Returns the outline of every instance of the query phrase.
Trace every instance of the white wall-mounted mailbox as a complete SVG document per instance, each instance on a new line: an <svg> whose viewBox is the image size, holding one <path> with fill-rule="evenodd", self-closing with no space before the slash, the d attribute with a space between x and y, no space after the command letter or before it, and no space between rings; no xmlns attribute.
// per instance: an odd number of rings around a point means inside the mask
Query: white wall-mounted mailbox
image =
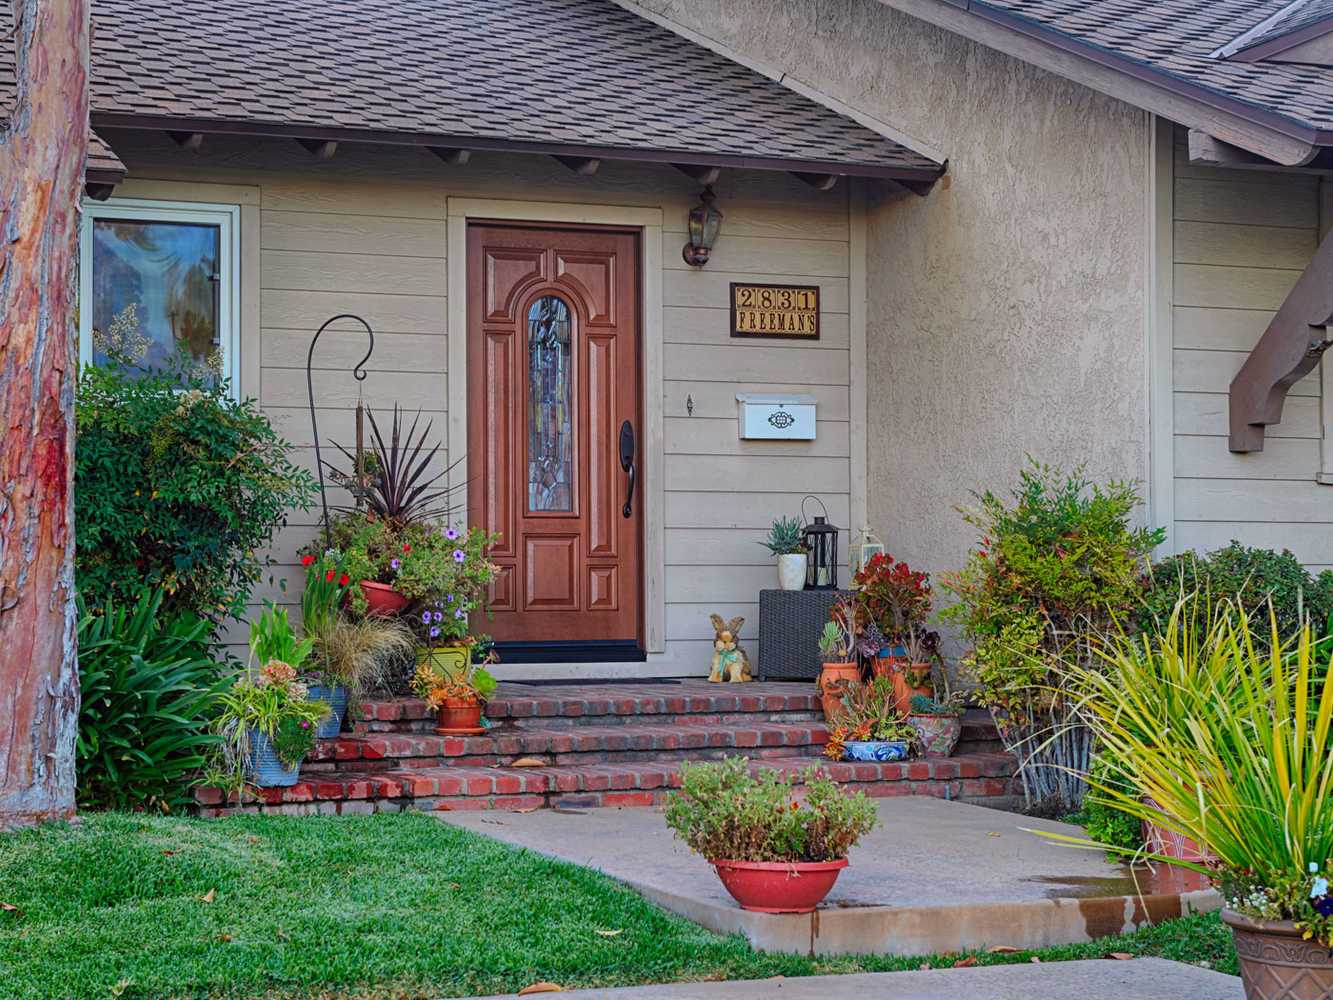
<svg viewBox="0 0 1333 1000"><path fill-rule="evenodd" d="M739 431L741 439L770 440L814 440L816 436L816 400L814 396L801 394L770 394L738 393L739 415Z"/></svg>

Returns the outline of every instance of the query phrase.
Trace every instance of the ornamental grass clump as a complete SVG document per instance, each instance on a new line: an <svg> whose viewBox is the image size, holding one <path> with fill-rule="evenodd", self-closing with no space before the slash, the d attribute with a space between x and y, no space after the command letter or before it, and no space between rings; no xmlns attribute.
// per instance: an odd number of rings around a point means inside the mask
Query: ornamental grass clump
<svg viewBox="0 0 1333 1000"><path fill-rule="evenodd" d="M794 777L767 770L751 776L747 759L734 757L718 762L686 763L681 766L682 788L669 798L666 808L666 823L691 849L710 861L787 862L825 862L843 859L860 838L878 824L874 806L863 793L845 794L834 781L813 767L804 775L805 795L799 801L794 794Z"/></svg>
<svg viewBox="0 0 1333 1000"><path fill-rule="evenodd" d="M964 662L979 685L976 695L991 711L1006 747L1017 755L1027 805L1059 814L1078 810L1084 796L1091 749L1090 733L1080 720L1078 700L1068 690L1068 664L1093 669L1100 661L1093 651L1096 638L1130 616L1143 594L1141 580L1151 550L1164 539L1164 531L1135 527L1130 519L1141 500L1132 482L1092 483L1078 470L1070 474L1035 462L1020 473L1020 484L1008 501L987 490L964 516L982 535L962 570L942 577L942 586L957 602L940 613L941 619L959 626L972 647Z"/></svg>
<svg viewBox="0 0 1333 1000"><path fill-rule="evenodd" d="M1200 599L1188 596L1178 604L1164 630L1135 637L1115 636L1098 649L1098 663L1072 665L1072 681L1086 709L1085 716L1113 769L1109 779L1095 779L1097 796L1125 813L1193 840L1210 860L1204 863L1164 859L1212 875L1234 911L1261 919L1294 921L1307 937L1333 943L1333 896L1328 889L1333 851L1333 688L1327 684L1327 665L1317 659L1315 633L1308 621L1284 641L1271 610L1262 644L1248 617L1226 602L1199 612Z"/></svg>

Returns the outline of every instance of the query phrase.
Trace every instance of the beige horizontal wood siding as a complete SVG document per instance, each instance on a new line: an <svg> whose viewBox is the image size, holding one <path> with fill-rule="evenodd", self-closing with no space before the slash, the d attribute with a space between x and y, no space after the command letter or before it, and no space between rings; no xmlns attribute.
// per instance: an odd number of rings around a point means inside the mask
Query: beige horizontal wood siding
<svg viewBox="0 0 1333 1000"><path fill-rule="evenodd" d="M213 139L209 168L157 137L141 136L123 150L133 174L177 199L215 184L246 185L258 191L259 325L244 333L242 353L254 360L261 404L304 468L315 468L304 372L310 337L321 322L341 312L361 315L375 328L376 344L364 384L353 381L349 369L365 354L365 335L355 324L340 321L322 337L313 359L324 459L341 461L330 441L351 445L358 398L386 417L395 402L433 421L433 437L446 439L448 418L447 260L465 248L447 246L450 197L657 207L662 210L662 383L644 390L662 395L665 464L644 473L664 489L665 565L657 571L665 593L666 653L657 658L664 672L707 673L712 612L747 618L742 640L756 657L758 590L777 584L772 557L758 544L775 516L798 514L805 494L818 495L838 525L850 524L852 470L849 198L845 184L821 194L785 174L725 172L715 187L726 220L708 267L692 269L680 259L689 208L697 202L699 186L670 167L605 162L596 177L577 176L550 158L476 154L465 168L448 168L424 151L340 147L332 161L315 162L294 142ZM818 285L821 298L819 341L731 339L728 288L732 281ZM796 392L814 395L818 408L818 437L812 442L749 442L739 439L737 392ZM274 571L253 593L253 608L268 600L291 605L301 593L300 549L315 537L319 511L294 512L273 542ZM329 487L330 504L346 503L345 492Z"/></svg>
<svg viewBox="0 0 1333 1000"><path fill-rule="evenodd" d="M1178 133L1174 161L1172 348L1174 507L1173 549L1213 550L1235 539L1249 545L1291 550L1312 567L1333 562L1333 488L1317 484L1322 432L1319 371L1292 386L1279 424L1268 428L1263 452L1233 455L1228 449L1228 386L1318 246L1320 220L1320 178L1289 173L1209 169L1188 165L1183 139Z"/></svg>

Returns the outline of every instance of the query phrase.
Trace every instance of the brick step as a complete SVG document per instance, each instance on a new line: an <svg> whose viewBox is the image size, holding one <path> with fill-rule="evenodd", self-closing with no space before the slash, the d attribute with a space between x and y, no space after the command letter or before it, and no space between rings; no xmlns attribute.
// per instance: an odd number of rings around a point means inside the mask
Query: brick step
<svg viewBox="0 0 1333 1000"><path fill-rule="evenodd" d="M307 763L312 770L378 770L391 767L417 768L446 765L508 765L521 758L533 758L554 766L613 762L714 759L742 752L755 757L782 756L815 751L827 741L827 731L822 723L773 723L746 717L735 723L713 721L703 717L672 723L637 722L617 725L531 729L496 729L486 735L471 737L442 736L427 732L400 732L351 734L319 744Z"/></svg>
<svg viewBox="0 0 1333 1000"><path fill-rule="evenodd" d="M426 810L485 809L586 808L600 806L649 806L658 804L679 781L678 766L669 762L658 764L602 764L514 768L454 766L360 772L303 773L303 780L289 788L263 789L239 802L225 803L219 789L198 789L196 796L205 817L237 812L290 814L395 812L407 808ZM772 769L799 777L813 765L852 789L877 797L920 794L992 804L1011 800L1016 761L1008 754L970 754L943 759L887 763L832 763L819 756L801 755L751 760L752 770Z"/></svg>
<svg viewBox="0 0 1333 1000"><path fill-rule="evenodd" d="M817 721L820 717L820 705L812 683L760 683L731 685L692 682L675 685L652 685L538 686L504 683L486 705L487 718L505 728L545 729L632 724L651 720L654 724L686 722L704 717L724 724L760 720L776 722ZM432 728L432 714L423 701L411 697L362 702L354 720L355 732L424 732Z"/></svg>

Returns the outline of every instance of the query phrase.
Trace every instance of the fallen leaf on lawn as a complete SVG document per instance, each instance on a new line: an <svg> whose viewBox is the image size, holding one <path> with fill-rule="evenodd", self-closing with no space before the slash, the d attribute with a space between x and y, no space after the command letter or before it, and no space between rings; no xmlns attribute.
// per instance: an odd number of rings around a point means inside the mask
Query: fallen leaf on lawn
<svg viewBox="0 0 1333 1000"><path fill-rule="evenodd" d="M262 838L256 835L250 835L246 838L249 844L256 845L262 842Z"/></svg>
<svg viewBox="0 0 1333 1000"><path fill-rule="evenodd" d="M232 936L228 934L220 934L217 939L220 942L224 943L228 943L234 940Z"/></svg>
<svg viewBox="0 0 1333 1000"><path fill-rule="evenodd" d="M1132 960L1135 956L1135 954L1123 952L1111 952L1113 953L1108 953L1106 957L1113 960Z"/></svg>
<svg viewBox="0 0 1333 1000"><path fill-rule="evenodd" d="M520 990L517 995L522 996L532 995L542 993L565 992L563 987L555 983L542 981L534 983Z"/></svg>
<svg viewBox="0 0 1333 1000"><path fill-rule="evenodd" d="M21 909L17 906L8 902L0 901L0 911L21 915L22 913Z"/></svg>
<svg viewBox="0 0 1333 1000"><path fill-rule="evenodd" d="M606 930L598 929L594 933L604 937L615 937L623 934L623 929L610 929Z"/></svg>
<svg viewBox="0 0 1333 1000"><path fill-rule="evenodd" d="M546 766L546 762L538 758L532 757L522 757L512 762L510 767L542 767Z"/></svg>
<svg viewBox="0 0 1333 1000"><path fill-rule="evenodd" d="M216 894L216 888L209 890L207 893L200 897L200 901L204 903L210 904L214 902Z"/></svg>
<svg viewBox="0 0 1333 1000"><path fill-rule="evenodd" d="M172 850L164 850L161 852L164 857L169 857L173 856L175 852Z"/></svg>
<svg viewBox="0 0 1333 1000"><path fill-rule="evenodd" d="M449 887L454 890L461 889L461 883L455 882L450 882Z"/></svg>
<svg viewBox="0 0 1333 1000"><path fill-rule="evenodd" d="M969 956L969 957L956 961L953 965L954 968L963 968L975 966L979 960L974 956Z"/></svg>
<svg viewBox="0 0 1333 1000"><path fill-rule="evenodd" d="M1015 947L1004 945L997 945L988 949L988 953L995 954L1011 954L1021 950Z"/></svg>

